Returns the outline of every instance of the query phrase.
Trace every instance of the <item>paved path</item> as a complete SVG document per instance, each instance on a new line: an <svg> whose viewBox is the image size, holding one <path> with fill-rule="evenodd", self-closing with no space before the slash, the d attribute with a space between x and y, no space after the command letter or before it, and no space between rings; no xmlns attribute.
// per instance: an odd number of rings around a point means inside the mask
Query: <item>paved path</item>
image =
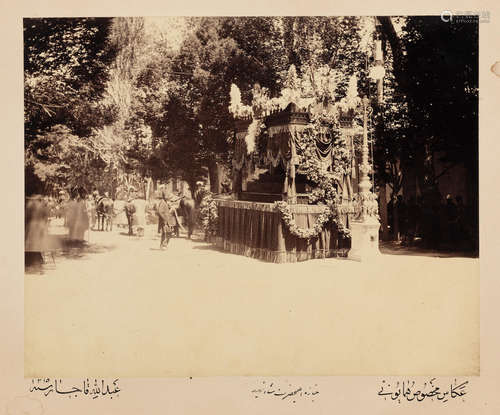
<svg viewBox="0 0 500 415"><path fill-rule="evenodd" d="M476 374L479 364L479 260L468 258L435 258L420 256L382 255L379 261L370 265L339 259L317 260L294 264L272 264L217 251L205 242L174 239L166 251L160 251L155 227L149 226L145 238L127 237L116 230L111 233L91 231L89 247L58 254L55 267L25 274L25 375L78 377L83 375L108 376L272 375L341 374Z"/></svg>

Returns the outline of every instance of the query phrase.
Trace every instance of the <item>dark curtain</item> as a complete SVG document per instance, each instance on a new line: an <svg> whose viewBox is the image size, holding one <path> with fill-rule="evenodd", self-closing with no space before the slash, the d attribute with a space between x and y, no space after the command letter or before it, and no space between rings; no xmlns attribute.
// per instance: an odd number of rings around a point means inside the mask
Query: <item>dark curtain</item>
<svg viewBox="0 0 500 415"><path fill-rule="evenodd" d="M298 237L290 233L280 214L272 204L237 201L227 201L218 205L219 225L217 239L219 246L226 251L236 254L248 256L270 262L281 263L303 261L311 259L346 256L350 246L350 240L341 234L334 223L327 223L320 234L316 237L309 240ZM312 228L321 212L322 208L314 206L293 205L292 208L296 223L300 228Z"/></svg>

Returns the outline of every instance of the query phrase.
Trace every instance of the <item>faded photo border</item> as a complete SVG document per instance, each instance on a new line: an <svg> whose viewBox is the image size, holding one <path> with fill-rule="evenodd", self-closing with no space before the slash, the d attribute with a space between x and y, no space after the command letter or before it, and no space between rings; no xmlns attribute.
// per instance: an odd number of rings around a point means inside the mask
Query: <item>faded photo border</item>
<svg viewBox="0 0 500 415"><path fill-rule="evenodd" d="M55 0L49 3L24 2L16 6L4 3L4 16L0 27L2 47L2 79L4 95L2 102L3 136L2 162L0 166L3 194L2 212L5 223L0 254L0 326L3 332L0 344L0 410L6 413L18 413L22 405L42 408L43 413L167 414L172 413L308 413L317 414L354 413L428 413L479 414L500 413L500 396L497 392L499 369L500 336L497 329L499 283L497 276L498 234L500 226L496 221L499 198L496 179L498 147L498 102L500 98L500 75L493 74L492 66L500 60L499 44L500 30L498 23L500 7L493 1L475 3L427 1L418 3L385 2L384 6L349 2L270 2L260 1L238 6L234 2L186 3L177 4L158 2L123 3L91 1L83 6ZM447 405L429 401L413 405L382 400L377 395L382 381L391 377L297 377L275 378L253 377L214 377L194 378L122 379L119 384L123 392L117 400L40 399L29 393L29 379L24 379L24 296L23 281L24 271L22 230L24 226L23 140L22 17L139 16L197 15L202 16L233 15L426 15L452 12L456 10L490 11L490 21L480 25L480 74L479 124L480 128L479 154L480 160L480 278L481 335L480 344L481 367L480 376L460 378L469 380L469 393L464 401L451 402ZM312 386L319 390L321 397L315 401L281 402L277 400L256 399L251 391L265 382L284 382L306 388ZM428 378L412 377L424 383ZM448 382L449 378L441 378L442 382Z"/></svg>

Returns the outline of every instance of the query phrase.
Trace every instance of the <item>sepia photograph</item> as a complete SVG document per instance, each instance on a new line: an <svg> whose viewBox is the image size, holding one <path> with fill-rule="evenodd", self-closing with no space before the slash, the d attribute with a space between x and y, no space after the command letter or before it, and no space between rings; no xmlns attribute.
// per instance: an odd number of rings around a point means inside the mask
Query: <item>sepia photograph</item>
<svg viewBox="0 0 500 415"><path fill-rule="evenodd" d="M24 375L29 378L95 376L110 377L408 375L476 376L480 374L479 190L479 26L490 21L489 11L471 15L443 11L441 15L353 16L29 17L23 18L24 88Z"/></svg>

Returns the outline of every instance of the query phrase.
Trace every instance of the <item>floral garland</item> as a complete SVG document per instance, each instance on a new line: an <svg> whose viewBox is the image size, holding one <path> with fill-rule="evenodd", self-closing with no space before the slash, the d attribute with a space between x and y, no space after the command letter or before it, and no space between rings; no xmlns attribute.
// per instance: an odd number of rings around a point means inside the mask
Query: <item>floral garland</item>
<svg viewBox="0 0 500 415"><path fill-rule="evenodd" d="M296 236L302 239L311 239L317 237L322 231L324 226L329 220L331 215L331 211L327 206L324 211L325 212L320 213L313 227L308 229L299 228L296 223L294 219L293 214L290 209L289 205L283 201L275 202L275 206L280 213L283 221L292 235Z"/></svg>
<svg viewBox="0 0 500 415"><path fill-rule="evenodd" d="M351 237L351 233L349 228L344 225L338 218L348 215L352 215L354 213L354 209L352 203L353 202L349 202L344 201L330 206L330 210L332 214L330 220L335 223L340 233L342 233L344 237L349 238Z"/></svg>
<svg viewBox="0 0 500 415"><path fill-rule="evenodd" d="M283 201L279 201L274 204L287 228L291 234L299 238L308 240L316 238L323 230L326 224L330 221L336 224L339 230L345 237L349 237L350 233L349 229L345 227L338 221L334 212L330 207L326 206L324 211L319 214L313 227L308 229L300 228L297 226L289 205Z"/></svg>
<svg viewBox="0 0 500 415"><path fill-rule="evenodd" d="M318 113L311 116L311 125L302 132L297 139L297 147L300 153L300 172L316 185L309 197L310 203L321 202L325 204L337 206L341 203L341 195L338 194L337 187L337 183L342 182L343 177L350 174L352 159L352 155L343 136L339 132L339 125L337 113ZM332 161L330 170L325 169L321 159L317 156L316 138L326 131L332 135Z"/></svg>
<svg viewBox="0 0 500 415"><path fill-rule="evenodd" d="M355 108L359 103L357 92L357 78L351 75L346 97L339 101L336 98L336 88L339 74L327 67L307 68L302 78L297 75L295 67L292 65L284 76L283 89L279 98L270 98L267 88L254 87L252 106L242 105L240 92L236 85L231 85L231 100L230 111L236 117L245 117L252 116L253 121L249 127L245 138L248 154L261 154L266 148L267 129L261 120L262 115L272 110L283 109L291 102L308 109L310 116L310 124L297 136L295 142L297 151L299 168L298 172L305 175L314 186L309 196L309 203L320 203L329 207L318 218L312 229L301 229L296 226L293 216L286 203L278 202L277 207L281 214L283 220L292 234L301 238L310 239L319 235L327 221L335 222L340 230L345 236L349 236L349 230L343 226L339 218L348 214L353 214L358 205L357 201L343 201L339 186L345 178L351 174L353 154L340 130L339 112L346 112ZM322 144L328 146L328 150L322 150L322 145L318 145L318 140L327 133L331 140L326 140ZM324 110L322 105L314 106L326 102L338 102Z"/></svg>
<svg viewBox="0 0 500 415"><path fill-rule="evenodd" d="M216 235L217 230L218 226L218 212L217 205L215 201L211 192L207 192L203 198L200 204L200 219L201 223L206 235L210 235L212 236Z"/></svg>

